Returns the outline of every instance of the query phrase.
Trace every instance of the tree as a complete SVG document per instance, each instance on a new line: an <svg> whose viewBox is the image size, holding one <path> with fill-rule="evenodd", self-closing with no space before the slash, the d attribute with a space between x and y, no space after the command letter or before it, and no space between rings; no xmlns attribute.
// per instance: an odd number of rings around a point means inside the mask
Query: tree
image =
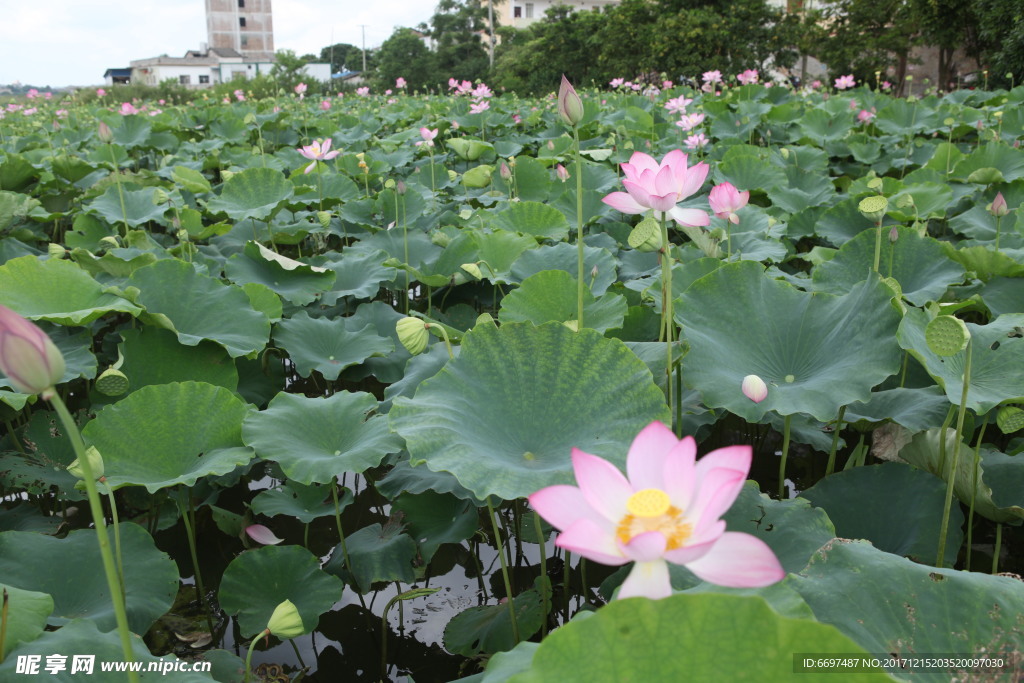
<svg viewBox="0 0 1024 683"><path fill-rule="evenodd" d="M331 73L338 73L346 70L357 71L362 70L362 49L354 45L343 43L339 43L323 48L320 52L319 61L331 63ZM375 55L371 52L367 52L367 69L372 70L376 65Z"/></svg>
<svg viewBox="0 0 1024 683"><path fill-rule="evenodd" d="M277 81L280 87L290 90L306 77L303 71L306 62L303 58L297 56L293 50L284 49L276 51L275 58L275 63L270 72L271 78Z"/></svg>
<svg viewBox="0 0 1024 683"><path fill-rule="evenodd" d="M377 82L381 88L393 88L398 77L406 78L408 90L424 90L437 84L436 56L426 46L418 33L408 28L399 28L382 44L377 53Z"/></svg>
<svg viewBox="0 0 1024 683"><path fill-rule="evenodd" d="M902 83L911 49L920 39L920 28L911 0L827 0L817 20L828 28L812 48L814 55L827 64L832 76L852 73L859 82L874 82L875 72L886 71L890 66L896 69L898 83Z"/></svg>
<svg viewBox="0 0 1024 683"><path fill-rule="evenodd" d="M440 0L431 19L429 33L434 40L439 83L453 77L457 79L474 81L485 77L489 69L489 59L482 38L486 28L487 7L478 0Z"/></svg>
<svg viewBox="0 0 1024 683"><path fill-rule="evenodd" d="M1024 82L1024 0L974 0L975 9L978 23L978 47L982 64L988 67L990 84L1007 87ZM1012 74L1014 78L1009 78L1007 74Z"/></svg>

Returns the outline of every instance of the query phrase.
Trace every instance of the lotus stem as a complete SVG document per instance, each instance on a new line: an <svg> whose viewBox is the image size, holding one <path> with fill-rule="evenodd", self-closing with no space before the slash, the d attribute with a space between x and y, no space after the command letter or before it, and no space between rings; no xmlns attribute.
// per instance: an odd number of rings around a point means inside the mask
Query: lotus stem
<svg viewBox="0 0 1024 683"><path fill-rule="evenodd" d="M119 167L114 152L112 144L108 143L107 146L111 159L114 168L115 182L118 191L125 231L123 236L126 237L129 230L126 208L122 184L120 176Z"/></svg>
<svg viewBox="0 0 1024 683"><path fill-rule="evenodd" d="M6 641L8 622L9 600L9 595L7 589L3 587L2 594L2 604L0 604L0 665L4 660L4 648L3 646Z"/></svg>
<svg viewBox="0 0 1024 683"><path fill-rule="evenodd" d="M547 575L546 546L546 539L543 533L541 519L538 513L534 512L534 524L538 539L540 559L540 569L542 579L546 579ZM549 609L548 591L544 588L542 580L542 600L544 617L542 624L541 639L547 636L547 625ZM0 642L3 642L1 637Z"/></svg>
<svg viewBox="0 0 1024 683"><path fill-rule="evenodd" d="M876 226L876 236L873 267L874 272L879 273L881 249L882 237L882 224L883 220L880 218Z"/></svg>
<svg viewBox="0 0 1024 683"><path fill-rule="evenodd" d="M130 662L135 661L132 646L125 605L105 523L101 501L90 461L86 454L86 450L76 423L58 393L54 389L46 396L56 411L70 440L83 472L89 505L92 515L107 583L111 595L117 628L125 660ZM132 683L138 683L139 678L136 672L128 670L128 680Z"/></svg>
<svg viewBox="0 0 1024 683"><path fill-rule="evenodd" d="M662 238L662 320L665 332L667 363L666 394L670 415L674 415L675 392L672 381L673 363L673 331L674 325L673 314L671 245L669 238L666 218L663 213L660 222ZM677 437L680 425L676 425Z"/></svg>
<svg viewBox="0 0 1024 683"><path fill-rule="evenodd" d="M967 545L966 570L970 572L971 566L971 551L973 544L973 520L980 465L980 449L983 442L984 435L987 425L987 420L982 423L977 441L975 446L971 497L967 525Z"/></svg>
<svg viewBox="0 0 1024 683"><path fill-rule="evenodd" d="M785 481L786 465L790 443L791 429L791 423L792 415L786 415L784 419L783 436L783 442L780 462L779 477L779 496L780 500L785 499Z"/></svg>
<svg viewBox="0 0 1024 683"><path fill-rule="evenodd" d="M119 529L119 519L113 490L108 485L107 490L111 510L112 526L114 538L114 543L115 559L122 595L126 600L126 587L124 575L123 559Z"/></svg>
<svg viewBox="0 0 1024 683"><path fill-rule="evenodd" d="M947 487L937 554L936 566L942 568L943 564L954 484L958 468L963 428L970 382L972 355L972 340L968 339L964 369L961 398L957 419L956 436L953 449L953 455L947 478ZM940 435L941 442L945 442L945 432Z"/></svg>
<svg viewBox="0 0 1024 683"><path fill-rule="evenodd" d="M571 575L571 554L567 549L564 552L563 576L564 618L565 623L569 621L569 609L570 605L569 590Z"/></svg>
<svg viewBox="0 0 1024 683"><path fill-rule="evenodd" d="M183 488L175 498L186 530L187 538L195 575L196 584L197 600L206 617L208 627L212 636L214 629L212 618L206 604L206 594L198 559L194 525L194 509L189 492ZM183 498L188 498L188 507L186 508Z"/></svg>
<svg viewBox="0 0 1024 683"><path fill-rule="evenodd" d="M998 573L999 558L1001 550L1002 523L997 523L996 528L996 535L992 563L992 569L991 573L994 575Z"/></svg>
<svg viewBox="0 0 1024 683"><path fill-rule="evenodd" d="M951 405L946 417L940 428L940 440L939 444L940 458L939 472L941 473L945 471L946 459L946 451L945 432L949 427L956 412L956 405Z"/></svg>
<svg viewBox="0 0 1024 683"><path fill-rule="evenodd" d="M826 476L831 475L834 471L836 459L839 438L841 433L846 406L845 405L840 408L835 424L832 443L826 470Z"/></svg>
<svg viewBox="0 0 1024 683"><path fill-rule="evenodd" d="M583 311L584 301L584 256L582 178L582 169L578 126L574 126L573 130L576 167L576 188L577 222L578 268L577 274L578 288L578 313L577 320L578 324L577 331L581 332L584 327L584 315Z"/></svg>
<svg viewBox="0 0 1024 683"><path fill-rule="evenodd" d="M256 645L260 639L270 634L269 629L265 629L261 633L257 634L252 640L249 646L245 662L245 677L244 679L245 683L249 683L251 680L251 658Z"/></svg>
<svg viewBox="0 0 1024 683"><path fill-rule="evenodd" d="M1000 237L1000 232L1001 220L1002 216L996 216L996 231L994 247L998 251L999 247Z"/></svg>
<svg viewBox="0 0 1024 683"><path fill-rule="evenodd" d="M501 564L503 577L513 636L516 644L520 643L520 637L511 588L509 571L503 548L503 544L497 521L496 513L488 495L487 504L490 515L497 550Z"/></svg>
<svg viewBox="0 0 1024 683"><path fill-rule="evenodd" d="M333 476L331 484L332 498L334 506L334 511L337 530L339 534L340 541L339 545L341 549L345 567L351 575L353 585L360 596L360 602L362 602L362 597L353 572L341 521L341 515L339 499L337 494L338 482L337 476Z"/></svg>

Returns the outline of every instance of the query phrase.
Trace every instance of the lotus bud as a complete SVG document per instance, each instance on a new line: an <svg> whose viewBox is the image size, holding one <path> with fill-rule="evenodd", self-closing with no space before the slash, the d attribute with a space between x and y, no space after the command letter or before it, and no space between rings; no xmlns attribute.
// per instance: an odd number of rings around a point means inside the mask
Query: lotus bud
<svg viewBox="0 0 1024 683"><path fill-rule="evenodd" d="M267 624L267 629L273 635L281 639L293 638L303 634L305 630L301 617L295 605L289 600L285 600L276 607Z"/></svg>
<svg viewBox="0 0 1024 683"><path fill-rule="evenodd" d="M483 280L483 274L479 266L475 263L466 263L461 265L461 269L465 271L471 275L475 278L479 280Z"/></svg>
<svg viewBox="0 0 1024 683"><path fill-rule="evenodd" d="M413 355L417 355L426 350L429 337L427 329L427 323L420 319L412 317L404 317L396 323L396 331L400 341L405 348Z"/></svg>
<svg viewBox="0 0 1024 683"><path fill-rule="evenodd" d="M578 126L584 115L584 109L580 97L564 75L563 74L558 95L558 107L559 115L566 124L572 126Z"/></svg>
<svg viewBox="0 0 1024 683"><path fill-rule="evenodd" d="M51 258L59 259L63 259L66 254L66 249L62 245L54 243L49 243L47 249L48 253Z"/></svg>
<svg viewBox="0 0 1024 683"><path fill-rule="evenodd" d="M507 163L503 160L499 167L499 173L501 178L506 181L510 180L512 176L511 171Z"/></svg>
<svg viewBox="0 0 1024 683"><path fill-rule="evenodd" d="M329 227L331 222L332 216L331 212L325 211L317 211L317 218L321 226L325 229Z"/></svg>
<svg viewBox="0 0 1024 683"><path fill-rule="evenodd" d="M594 279L598 276L599 270L597 265L595 264L592 268L590 272L591 278Z"/></svg>
<svg viewBox="0 0 1024 683"><path fill-rule="evenodd" d="M859 202L858 207L859 212L873 222L878 223L884 218L888 207L888 201L884 196L876 195L864 199Z"/></svg>
<svg viewBox="0 0 1024 683"><path fill-rule="evenodd" d="M767 397L768 392L768 388L765 382L759 376L751 374L746 376L742 381L741 388L744 395L755 403L759 403Z"/></svg>
<svg viewBox="0 0 1024 683"><path fill-rule="evenodd" d="M91 446L86 449L85 454L91 474L94 480L100 480L104 475L104 463L101 455L95 447ZM73 462L68 465L67 471L77 478L82 479L86 477L80 460L76 458Z"/></svg>
<svg viewBox="0 0 1024 683"><path fill-rule="evenodd" d="M898 230L896 225L893 225L889 232L888 237L889 240L892 244L898 240L899 236Z"/></svg>
<svg viewBox="0 0 1024 683"><path fill-rule="evenodd" d="M120 396L127 392L130 384L127 376L119 370L114 368L108 368L96 379L95 386L96 390L100 393L109 396Z"/></svg>
<svg viewBox="0 0 1024 683"><path fill-rule="evenodd" d="M48 336L36 325L5 306L0 305L0 369L7 377L12 386L20 393L33 394L43 394L61 380L65 371L65 361L60 351Z"/></svg>
<svg viewBox="0 0 1024 683"><path fill-rule="evenodd" d="M403 180L399 179L396 183L395 188L396 193L400 196L406 195L407 187Z"/></svg>
<svg viewBox="0 0 1024 683"><path fill-rule="evenodd" d="M570 175L566 168L561 164L556 164L556 177L564 183L569 179Z"/></svg>
<svg viewBox="0 0 1024 683"><path fill-rule="evenodd" d="M107 123L100 121L98 127L98 136L101 141L110 144L113 140L113 134L111 128Z"/></svg>
<svg viewBox="0 0 1024 683"><path fill-rule="evenodd" d="M189 238L189 232L184 228L179 228L175 233L177 239L181 242L188 242Z"/></svg>
<svg viewBox="0 0 1024 683"><path fill-rule="evenodd" d="M988 207L988 211L994 216L999 217L1005 216L1009 213L1007 203L1001 192L998 192L994 200Z"/></svg>

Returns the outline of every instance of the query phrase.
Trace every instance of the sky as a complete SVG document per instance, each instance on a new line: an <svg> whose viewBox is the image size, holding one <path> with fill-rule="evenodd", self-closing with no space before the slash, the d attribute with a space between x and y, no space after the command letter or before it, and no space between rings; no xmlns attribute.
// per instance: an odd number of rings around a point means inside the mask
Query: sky
<svg viewBox="0 0 1024 683"><path fill-rule="evenodd" d="M37 86L102 85L105 69L127 67L130 61L166 54L179 57L207 41L204 0L0 0L0 85L18 82ZM334 43L362 44L363 24L367 48L379 46L398 27L414 27L429 20L436 4L435 0L272 0L275 49L291 49L300 55L308 53L319 54L320 49Z"/></svg>

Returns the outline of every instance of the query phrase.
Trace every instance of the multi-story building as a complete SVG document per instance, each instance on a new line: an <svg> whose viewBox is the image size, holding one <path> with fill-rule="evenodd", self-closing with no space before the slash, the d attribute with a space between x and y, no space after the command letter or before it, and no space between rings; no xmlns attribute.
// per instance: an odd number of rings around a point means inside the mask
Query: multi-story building
<svg viewBox="0 0 1024 683"><path fill-rule="evenodd" d="M618 0L493 0L496 21L499 26L510 26L516 28L524 28L536 21L543 18L548 9L555 6L569 6L576 10L599 10L605 7L618 4ZM485 4L491 0L481 0Z"/></svg>
<svg viewBox="0 0 1024 683"><path fill-rule="evenodd" d="M257 62L272 61L274 57L274 44L271 0L205 0L209 48L214 49L229 49L241 54L245 61Z"/></svg>

